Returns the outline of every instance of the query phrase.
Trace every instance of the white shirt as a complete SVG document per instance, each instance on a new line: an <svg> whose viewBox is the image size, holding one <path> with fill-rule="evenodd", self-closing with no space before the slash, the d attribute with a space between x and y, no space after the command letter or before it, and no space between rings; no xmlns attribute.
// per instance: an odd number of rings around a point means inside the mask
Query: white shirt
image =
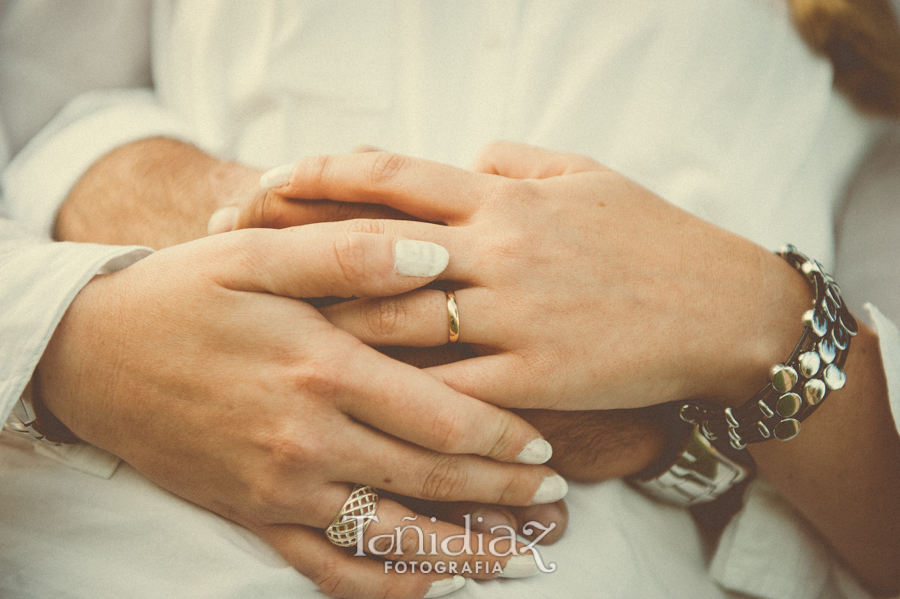
<svg viewBox="0 0 900 599"><path fill-rule="evenodd" d="M343 152L361 142L465 166L487 140L505 138L590 155L700 216L773 248L788 240L829 266L834 262L833 220L840 193L872 139L876 126L856 115L832 89L830 64L809 54L775 0L670 0L644 5L623 0L548 2L232 2L227 1L159 2L154 6L152 58L155 89L89 93L68 106L4 170L1 181L8 213L37 235L46 237L58 206L80 175L106 151L138 138L162 134L191 141L213 154L264 167L292 161L304 154ZM25 444L8 440L0 443L0 530L0 592L12 598L65 587L72 597L129 595L139 583L143 596L304 596L315 588L249 532L162 491L124 464L108 480L69 470L29 453ZM599 485L574 485L568 498L572 520L565 540L541 553L561 569L531 580L468 584L462 596L724 597L734 592L773 598L861 596L861 592L827 550L773 491L758 483L748 495L746 508L727 529L711 563L687 513L643 499L617 480ZM74 259L65 266L25 259L20 293L4 295L0 324L7 338L10 309L26 305L36 324L25 333L33 360L0 369L19 383L3 388L0 405L7 409L29 376L50 332L73 295L99 266L70 246L44 246ZM896 414L900 383L900 339L891 323L874 311ZM57 271L82 272L43 296L40 285ZM52 513L52 534L36 534L33 506ZM5 567L15 574L8 584L2 575Z"/></svg>

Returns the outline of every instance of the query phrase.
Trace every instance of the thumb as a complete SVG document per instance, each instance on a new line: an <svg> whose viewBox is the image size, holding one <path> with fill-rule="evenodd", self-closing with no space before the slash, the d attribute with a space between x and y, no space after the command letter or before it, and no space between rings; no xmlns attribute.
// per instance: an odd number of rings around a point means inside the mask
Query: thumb
<svg viewBox="0 0 900 599"><path fill-rule="evenodd" d="M222 286L237 291L264 292L293 298L344 297L376 297L398 295L427 284L445 269L449 261L449 254L444 247L430 242L372 233L347 232L325 225L311 225L283 230L254 229L233 232L207 239L218 244L217 255L209 262L210 276Z"/></svg>

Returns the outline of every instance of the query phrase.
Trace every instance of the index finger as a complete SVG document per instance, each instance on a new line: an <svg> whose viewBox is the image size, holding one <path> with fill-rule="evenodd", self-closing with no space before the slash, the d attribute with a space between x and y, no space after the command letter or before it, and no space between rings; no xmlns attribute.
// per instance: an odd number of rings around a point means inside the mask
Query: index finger
<svg viewBox="0 0 900 599"><path fill-rule="evenodd" d="M422 219L450 224L458 224L465 221L477 211L497 176L473 172L439 163L381 151L347 155L329 155L303 158L295 164L276 168L263 175L261 183L282 195L298 199L327 199L345 202L382 204Z"/></svg>

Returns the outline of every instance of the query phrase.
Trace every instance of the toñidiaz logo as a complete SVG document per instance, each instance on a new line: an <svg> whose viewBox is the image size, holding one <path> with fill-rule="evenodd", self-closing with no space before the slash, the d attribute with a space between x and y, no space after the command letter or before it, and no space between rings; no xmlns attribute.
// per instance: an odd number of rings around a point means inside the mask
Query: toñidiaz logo
<svg viewBox="0 0 900 599"><path fill-rule="evenodd" d="M402 574L407 572L463 574L494 573L503 572L499 562L488 557L498 558L528 554L532 555L538 568L545 573L553 573L557 568L556 563L545 563L535 545L556 528L556 523L545 526L535 521L527 522L523 528L523 534L530 535L539 532L531 542L519 544L514 528L506 525L495 526L489 530L494 538L486 539L484 533L471 533L471 514L464 515L464 533L448 536L439 541L436 533L426 533L416 524L395 527L393 533L373 536L366 543L361 534L357 540L355 556L375 555L384 558L384 573L394 571ZM411 559L411 548L415 549L414 556L434 556L457 557L463 555L489 558L482 560L468 560L461 563L454 561L417 560ZM356 521L356 525L361 528L367 520L379 521L376 514L364 515L345 515L344 522ZM404 522L415 522L419 517L403 517ZM391 556L402 556L401 560L391 560ZM430 522L436 522L436 518L432 517ZM411 539L405 535L412 535Z"/></svg>

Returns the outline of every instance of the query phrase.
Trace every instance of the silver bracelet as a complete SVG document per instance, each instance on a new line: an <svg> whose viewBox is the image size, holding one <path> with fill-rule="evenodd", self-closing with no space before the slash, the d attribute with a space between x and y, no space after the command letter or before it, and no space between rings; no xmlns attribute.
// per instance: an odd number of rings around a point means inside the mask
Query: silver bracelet
<svg viewBox="0 0 900 599"><path fill-rule="evenodd" d="M722 408L710 402L691 402L683 404L679 413L682 420L699 426L700 432L711 442L726 438L734 449L743 450L748 443L762 442L773 437L785 441L794 438L799 432L801 422L812 414L832 390L838 390L844 386L846 378L843 368L846 360L851 338L858 333L858 324L841 298L840 290L833 278L824 271L819 263L808 258L792 246L788 244L778 254L805 276L815 291L814 307L803 314L804 332L786 363L774 365L770 372L771 382L754 395L748 402L736 408Z"/></svg>

